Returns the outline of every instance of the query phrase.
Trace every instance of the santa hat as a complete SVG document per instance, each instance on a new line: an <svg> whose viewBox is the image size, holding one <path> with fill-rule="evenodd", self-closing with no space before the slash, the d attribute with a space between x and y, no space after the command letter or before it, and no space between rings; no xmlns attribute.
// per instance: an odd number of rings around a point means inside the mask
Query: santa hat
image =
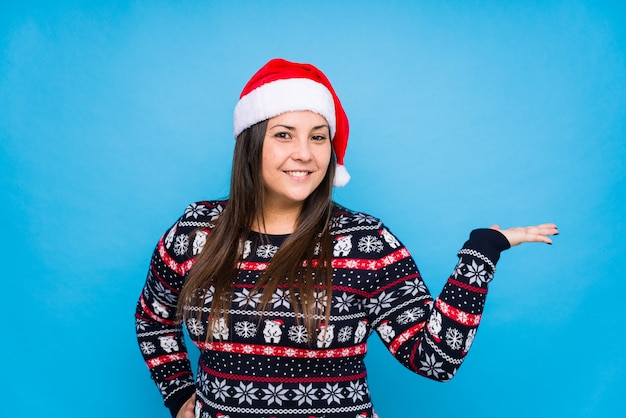
<svg viewBox="0 0 626 418"><path fill-rule="evenodd" d="M318 69L312 65L292 62L281 59L272 59L266 64L251 78L242 91L234 112L234 136L236 137L246 129L257 123L290 111L301 111L308 110L319 114L325 118L328 122L337 164L334 181L334 186L341 187L348 183L350 177L344 165L344 158L348 140L349 130L349 125L347 117L339 100L332 86L326 76Z"/></svg>

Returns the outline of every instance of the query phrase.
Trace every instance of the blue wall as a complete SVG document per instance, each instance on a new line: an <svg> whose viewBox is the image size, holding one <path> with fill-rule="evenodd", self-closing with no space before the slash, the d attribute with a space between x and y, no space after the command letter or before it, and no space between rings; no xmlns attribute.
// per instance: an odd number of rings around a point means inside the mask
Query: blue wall
<svg viewBox="0 0 626 418"><path fill-rule="evenodd" d="M532 1L528 2L470 1L422 2L164 1L26 1L0 5L0 201L5 343L1 345L3 416L44 415L51 417L167 417L134 341L133 312L154 243L191 200L226 196L232 148L232 110L243 84L267 60L276 56L317 64L330 77L345 105L352 127L346 163L354 179L335 196L344 205L380 216L412 251L432 292L438 292L456 262L455 254L472 228L498 223L506 227L554 220L562 230L554 245L525 245L503 254L477 340L457 378L448 384L433 383L404 370L372 338L368 360L374 400L381 418L425 416L504 417L624 417L625 342L623 323L626 175L626 8L618 1Z"/></svg>

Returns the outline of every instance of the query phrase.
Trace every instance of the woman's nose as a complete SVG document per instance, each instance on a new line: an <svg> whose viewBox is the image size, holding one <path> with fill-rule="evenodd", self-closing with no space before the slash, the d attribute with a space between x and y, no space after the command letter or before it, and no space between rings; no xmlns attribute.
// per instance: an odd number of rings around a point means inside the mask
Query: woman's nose
<svg viewBox="0 0 626 418"><path fill-rule="evenodd" d="M311 145L308 138L300 138L294 142L294 148L292 154L292 158L298 160L307 161L312 158Z"/></svg>

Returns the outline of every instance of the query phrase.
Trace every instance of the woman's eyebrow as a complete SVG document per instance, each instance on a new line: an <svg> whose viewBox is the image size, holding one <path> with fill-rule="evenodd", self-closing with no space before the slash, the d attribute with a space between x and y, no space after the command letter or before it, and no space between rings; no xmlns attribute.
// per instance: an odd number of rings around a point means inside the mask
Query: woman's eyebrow
<svg viewBox="0 0 626 418"><path fill-rule="evenodd" d="M284 128L288 130L295 130L295 127L287 125L281 124L277 124L272 126L268 129L283 128Z"/></svg>
<svg viewBox="0 0 626 418"><path fill-rule="evenodd" d="M312 130L316 130L326 128L330 129L328 128L330 127L326 124L321 125L317 126L316 126L312 128Z"/></svg>
<svg viewBox="0 0 626 418"><path fill-rule="evenodd" d="M270 127L269 128L269 129L282 128L289 130L293 130L297 129L293 126L286 125L282 124L277 124ZM315 126L310 129L313 130L317 130L325 128L329 128L330 127L326 124L322 124L324 125Z"/></svg>

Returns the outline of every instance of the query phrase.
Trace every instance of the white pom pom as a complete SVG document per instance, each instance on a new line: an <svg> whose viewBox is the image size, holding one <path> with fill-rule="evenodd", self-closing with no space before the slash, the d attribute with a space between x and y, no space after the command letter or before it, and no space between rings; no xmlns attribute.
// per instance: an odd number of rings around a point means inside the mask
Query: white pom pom
<svg viewBox="0 0 626 418"><path fill-rule="evenodd" d="M350 180L350 176L345 166L341 165L337 165L336 167L334 179L333 184L336 187L342 187L346 185L349 181Z"/></svg>

